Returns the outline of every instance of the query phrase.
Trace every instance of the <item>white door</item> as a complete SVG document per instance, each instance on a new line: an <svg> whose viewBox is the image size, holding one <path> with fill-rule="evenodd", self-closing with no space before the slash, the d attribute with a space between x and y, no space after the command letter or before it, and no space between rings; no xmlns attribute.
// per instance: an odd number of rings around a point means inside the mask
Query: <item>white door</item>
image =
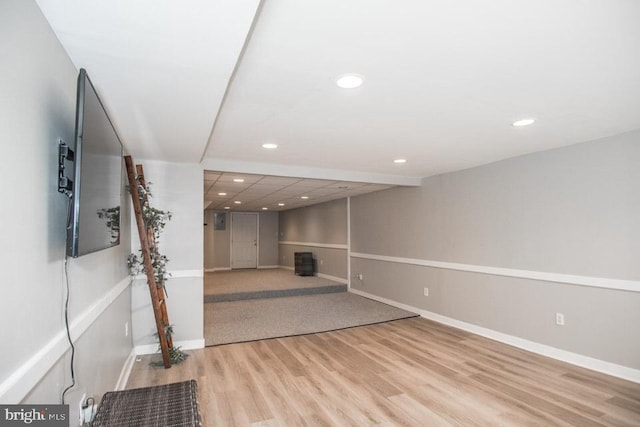
<svg viewBox="0 0 640 427"><path fill-rule="evenodd" d="M232 222L231 229L231 250L232 254L231 259L231 269L253 268L257 268L257 251L258 213L232 213L231 218Z"/></svg>

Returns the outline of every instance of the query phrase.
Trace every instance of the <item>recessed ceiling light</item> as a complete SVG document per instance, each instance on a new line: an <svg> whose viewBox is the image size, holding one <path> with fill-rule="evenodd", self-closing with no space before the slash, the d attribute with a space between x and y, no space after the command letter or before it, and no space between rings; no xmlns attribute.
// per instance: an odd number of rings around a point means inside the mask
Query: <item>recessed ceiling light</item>
<svg viewBox="0 0 640 427"><path fill-rule="evenodd" d="M301 196L301 199L305 199L305 200L310 198L308 197L310 196Z"/></svg>
<svg viewBox="0 0 640 427"><path fill-rule="evenodd" d="M356 74L345 74L340 76L336 80L336 84L341 88L350 89L360 87L363 83L363 76Z"/></svg>
<svg viewBox="0 0 640 427"><path fill-rule="evenodd" d="M531 118L528 118L524 119L518 120L512 123L513 126L518 127L527 126L533 124L535 121L536 120Z"/></svg>
<svg viewBox="0 0 640 427"><path fill-rule="evenodd" d="M274 143L266 143L262 144L262 147L266 149L274 149L278 148L278 145Z"/></svg>
<svg viewBox="0 0 640 427"><path fill-rule="evenodd" d="M235 178L234 177L233 182L239 183L243 183L245 180L242 178Z"/></svg>
<svg viewBox="0 0 640 427"><path fill-rule="evenodd" d="M407 160L402 158L397 158L399 159L394 159L393 162L397 164L403 164L407 162Z"/></svg>
<svg viewBox="0 0 640 427"><path fill-rule="evenodd" d="M278 206L285 206L285 204L283 203L278 203Z"/></svg>
<svg viewBox="0 0 640 427"><path fill-rule="evenodd" d="M268 208L266 207L262 207L262 210L268 210Z"/></svg>
<svg viewBox="0 0 640 427"><path fill-rule="evenodd" d="M225 192L219 192L218 195L221 196L225 196L228 194Z"/></svg>
<svg viewBox="0 0 640 427"><path fill-rule="evenodd" d="M240 204L243 202L239 201L234 201L234 204Z"/></svg>
<svg viewBox="0 0 640 427"><path fill-rule="evenodd" d="M227 210L231 208L229 206L225 206L224 209Z"/></svg>

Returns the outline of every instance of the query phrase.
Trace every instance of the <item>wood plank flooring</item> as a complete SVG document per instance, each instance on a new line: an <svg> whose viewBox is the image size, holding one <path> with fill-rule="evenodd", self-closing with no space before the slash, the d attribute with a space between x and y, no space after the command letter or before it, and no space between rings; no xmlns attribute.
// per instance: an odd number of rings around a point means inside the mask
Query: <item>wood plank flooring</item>
<svg viewBox="0 0 640 427"><path fill-rule="evenodd" d="M640 385L553 360L421 318L413 318L331 332L214 347L189 352L192 356L184 363L167 370L149 367L150 356L146 356L134 366L128 384L128 389L192 379L197 379L202 417L206 426L545 426L640 426Z"/></svg>

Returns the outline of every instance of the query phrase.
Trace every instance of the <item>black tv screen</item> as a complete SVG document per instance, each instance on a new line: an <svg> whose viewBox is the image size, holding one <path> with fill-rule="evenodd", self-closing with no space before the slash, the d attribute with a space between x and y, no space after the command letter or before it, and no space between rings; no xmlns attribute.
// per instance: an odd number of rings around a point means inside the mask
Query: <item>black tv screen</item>
<svg viewBox="0 0 640 427"><path fill-rule="evenodd" d="M81 69L78 78L75 135L75 152L71 209L67 233L67 256L75 257L111 247L120 244L120 210L122 191L122 144L85 69Z"/></svg>

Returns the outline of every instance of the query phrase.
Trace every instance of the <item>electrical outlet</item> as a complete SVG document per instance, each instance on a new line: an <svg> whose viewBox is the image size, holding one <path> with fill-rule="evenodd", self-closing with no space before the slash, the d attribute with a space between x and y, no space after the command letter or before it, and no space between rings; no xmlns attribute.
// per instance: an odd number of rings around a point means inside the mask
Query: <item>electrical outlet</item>
<svg viewBox="0 0 640 427"><path fill-rule="evenodd" d="M79 425L83 425L85 423L85 419L84 414L85 416L84 410L84 406L86 399L86 393L83 393L82 397L78 403L79 419Z"/></svg>
<svg viewBox="0 0 640 427"><path fill-rule="evenodd" d="M89 401L94 402L94 399L91 397L86 398L86 393L84 393L79 403L79 426L90 425L97 411L97 404L93 403L89 404Z"/></svg>
<svg viewBox="0 0 640 427"><path fill-rule="evenodd" d="M125 322L125 337L128 337L129 333L129 322L127 322L129 321Z"/></svg>
<svg viewBox="0 0 640 427"><path fill-rule="evenodd" d="M423 291L425 297L426 295L428 298L429 294L429 290L426 286Z"/></svg>
<svg viewBox="0 0 640 427"><path fill-rule="evenodd" d="M556 313L556 325L560 326L564 326L565 324L565 318L563 313Z"/></svg>
<svg viewBox="0 0 640 427"><path fill-rule="evenodd" d="M320 265L323 265L324 262L321 258L320 263Z"/></svg>
<svg viewBox="0 0 640 427"><path fill-rule="evenodd" d="M356 278L361 281L363 280L363 274L360 273L356 275Z"/></svg>
<svg viewBox="0 0 640 427"><path fill-rule="evenodd" d="M83 412L84 422L88 424L92 422L95 415L97 411L97 407L96 403L91 405L87 405L84 409L83 407L84 414Z"/></svg>

